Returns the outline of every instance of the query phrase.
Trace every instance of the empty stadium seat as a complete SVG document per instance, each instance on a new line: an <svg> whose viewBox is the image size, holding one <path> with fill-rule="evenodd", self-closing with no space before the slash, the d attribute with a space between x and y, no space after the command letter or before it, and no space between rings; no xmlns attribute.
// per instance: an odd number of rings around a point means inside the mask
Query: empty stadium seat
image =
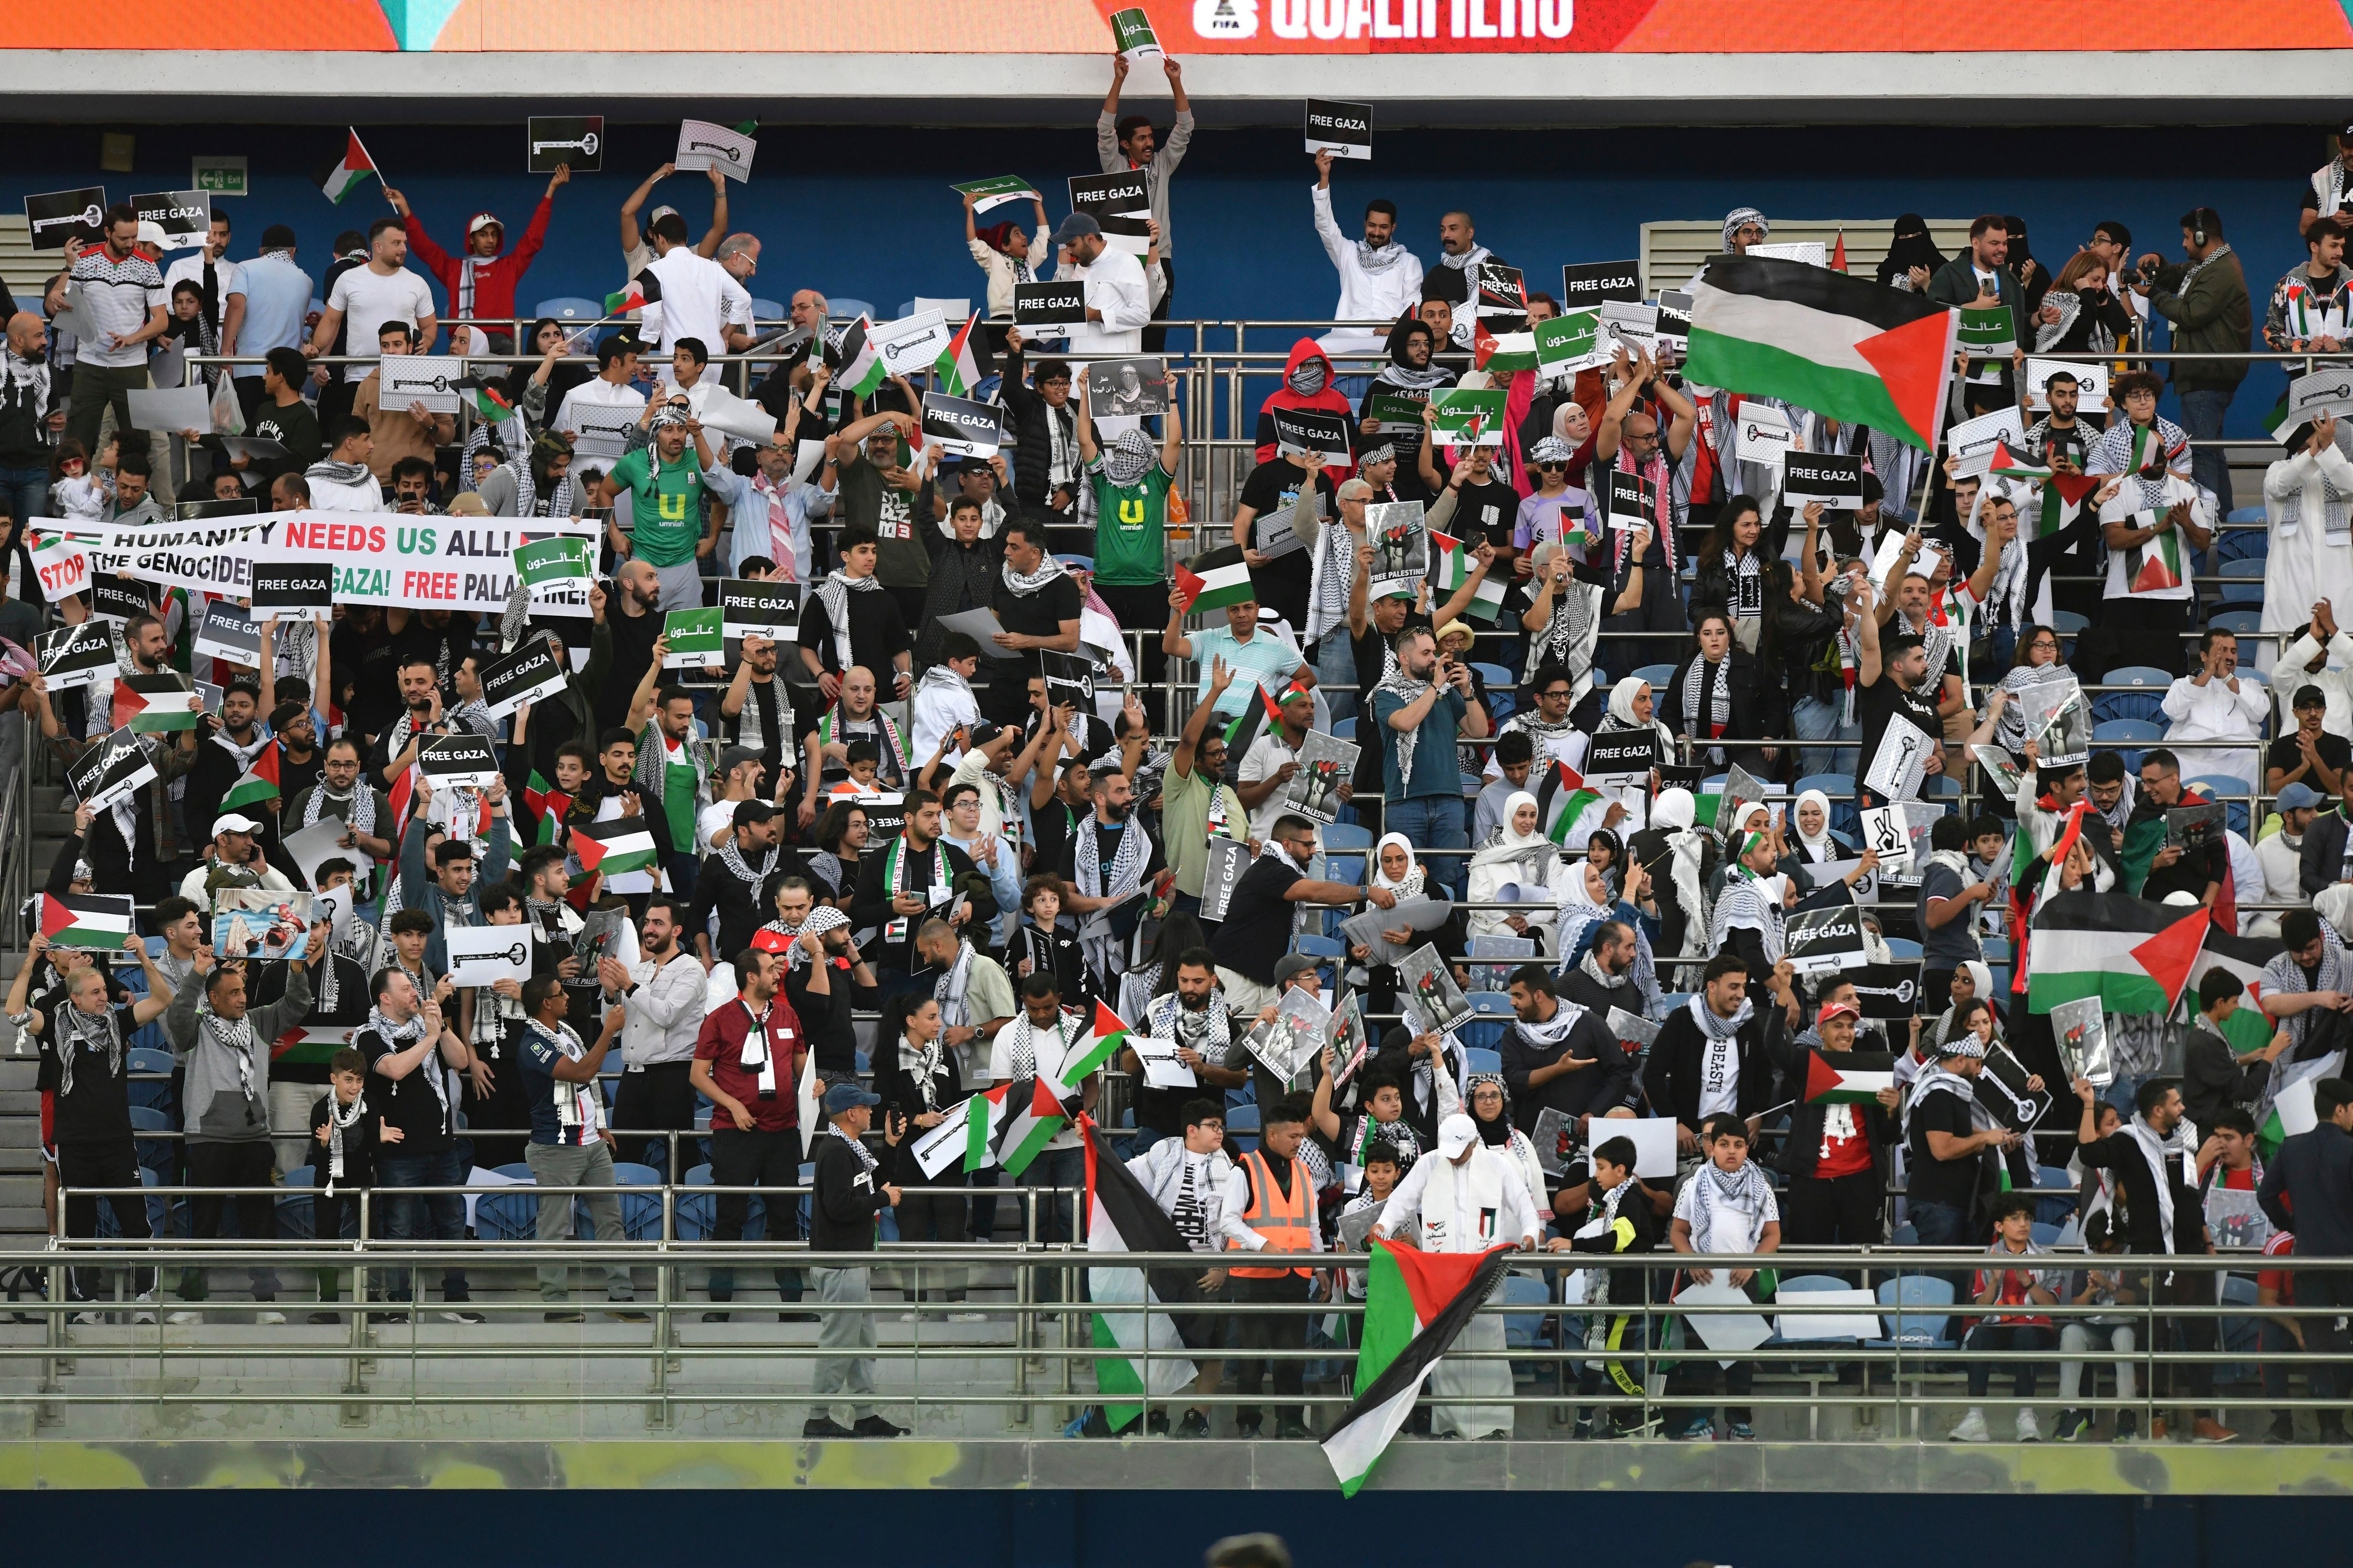
<svg viewBox="0 0 2353 1568"><path fill-rule="evenodd" d="M2161 718L2161 701L2173 678L2163 670L2145 666L2124 666L2107 671L2100 684L2134 689L2104 691L2093 696L2093 718L2099 722L2125 719L2154 721Z"/></svg>
<svg viewBox="0 0 2353 1568"><path fill-rule="evenodd" d="M603 320L607 314L601 300L580 297L560 297L541 300L533 309L534 318L550 318L572 325L583 325Z"/></svg>
<svg viewBox="0 0 2353 1568"><path fill-rule="evenodd" d="M1630 672L1626 678L1652 685L1655 698L1659 689L1672 679L1678 666L1672 663L1660 663L1642 666Z"/></svg>
<svg viewBox="0 0 2353 1568"><path fill-rule="evenodd" d="M2231 829L2242 837L2247 836L2252 807L2248 799L2254 792L2253 786L2244 780L2218 775L2205 775L2186 781L2188 785L2220 799L2224 805L2227 822Z"/></svg>

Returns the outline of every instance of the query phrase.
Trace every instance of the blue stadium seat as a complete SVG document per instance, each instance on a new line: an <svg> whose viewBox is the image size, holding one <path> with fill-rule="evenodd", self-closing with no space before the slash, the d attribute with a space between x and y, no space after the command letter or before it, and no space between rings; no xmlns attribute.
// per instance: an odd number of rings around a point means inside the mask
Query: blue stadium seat
<svg viewBox="0 0 2353 1568"><path fill-rule="evenodd" d="M764 323L786 321L788 317L786 307L778 301L754 297L750 301L755 322Z"/></svg>
<svg viewBox="0 0 2353 1568"><path fill-rule="evenodd" d="M2093 698L2093 717L2097 723L2116 720L2156 721L2161 716L2161 701L2173 678L2161 669L2144 666L2125 666L2107 671L2101 684L2135 689L2102 692Z"/></svg>
<svg viewBox="0 0 2353 1568"><path fill-rule="evenodd" d="M1654 688L1654 699L1656 690L1672 679L1678 666L1672 663L1658 663L1641 667L1630 672L1628 679L1649 683Z"/></svg>
<svg viewBox="0 0 2353 1568"><path fill-rule="evenodd" d="M2222 562L2216 575L2224 580L2237 579L2260 581L2264 577L2265 563L2262 558L2242 558L2227 559Z"/></svg>
<svg viewBox="0 0 2353 1568"><path fill-rule="evenodd" d="M619 1194L624 1234L631 1241L659 1240L661 1234L661 1200L659 1193L623 1192ZM613 1167L615 1182L619 1188L659 1188L662 1184L661 1171L650 1165L617 1161ZM584 1199L576 1199L575 1219L581 1235L594 1234Z"/></svg>
<svg viewBox="0 0 2353 1568"><path fill-rule="evenodd" d="M1226 1133L1228 1152L1236 1155L1251 1152L1259 1147L1261 1126L1261 1110L1254 1102L1241 1105L1229 1104L1226 1114Z"/></svg>
<svg viewBox="0 0 2353 1568"><path fill-rule="evenodd" d="M1485 683L1490 692L1494 694L1506 693L1514 689L1518 683L1513 672L1504 665L1474 660L1469 666Z"/></svg>
<svg viewBox="0 0 2353 1568"><path fill-rule="evenodd" d="M1546 1313L1540 1310L1507 1313L1504 1319L1507 1349L1534 1350L1545 1342ZM1500 1298L1503 1304L1543 1309L1551 1305L1551 1295L1544 1281L1515 1274L1506 1274L1501 1282Z"/></svg>
<svg viewBox="0 0 2353 1568"><path fill-rule="evenodd" d="M1345 852L1369 853L1376 841L1370 830L1359 825L1336 823L1324 826L1320 837L1326 854Z"/></svg>
<svg viewBox="0 0 2353 1568"><path fill-rule="evenodd" d="M132 1106L154 1110L167 1117L164 1126L173 1126L176 1109L170 1078L175 1060L169 1050L135 1047L127 1048L125 1064L130 1079L126 1090Z"/></svg>
<svg viewBox="0 0 2353 1568"><path fill-rule="evenodd" d="M551 317L562 322L575 326L600 321L607 316L602 300L580 297L559 297L542 299L533 308L533 317Z"/></svg>
<svg viewBox="0 0 2353 1568"><path fill-rule="evenodd" d="M478 1240L534 1240L540 1194L516 1186L482 1191L475 1203L474 1229ZM527 1183L536 1183L528 1164L515 1163L495 1168L497 1173Z"/></svg>
<svg viewBox="0 0 2353 1568"><path fill-rule="evenodd" d="M2088 628L2088 618L2080 613L2055 609L2050 617L2050 624L2052 629L2063 637L2074 636Z"/></svg>
<svg viewBox="0 0 2353 1568"><path fill-rule="evenodd" d="M1792 1297L1831 1291L1841 1291L1853 1288L1851 1282L1840 1276L1829 1275L1802 1275L1792 1278L1784 1278L1776 1285L1775 1295L1776 1300L1786 1301ZM1803 1343L1809 1345L1854 1345L1857 1342L1851 1338L1845 1339L1784 1341L1778 1331L1768 1343Z"/></svg>
<svg viewBox="0 0 2353 1568"><path fill-rule="evenodd" d="M1454 1032L1470 1054L1492 1056L1505 1029L1516 1019L1507 992L1471 992L1466 998L1473 1008L1476 1016ZM1494 1070L1500 1070L1499 1058Z"/></svg>
<svg viewBox="0 0 2353 1568"><path fill-rule="evenodd" d="M2265 596L2265 584L2258 579L2253 581L2226 580L2221 583L2217 602L2219 605L2249 605L2261 607Z"/></svg>
<svg viewBox="0 0 2353 1568"><path fill-rule="evenodd" d="M2235 529L2223 531L2215 548L2225 567L2238 560L2263 560L2267 557L2269 536L2267 529L2259 527L2251 529ZM2255 514L2250 521L2259 523L2263 521L2263 508L2258 507L2232 512L2231 521L2237 521L2250 510Z"/></svg>
<svg viewBox="0 0 2353 1568"><path fill-rule="evenodd" d="M1465 1047L1466 1065L1470 1072L1475 1074L1482 1073L1500 1074L1502 1066L1499 1053L1494 1049Z"/></svg>
<svg viewBox="0 0 2353 1568"><path fill-rule="evenodd" d="M2251 806L2247 797L2253 794L2253 786L2244 780L2218 775L2205 775L2187 781L2188 784L2221 800L2226 811L2226 821L2232 830L2244 837L2248 833Z"/></svg>
<svg viewBox="0 0 2353 1568"><path fill-rule="evenodd" d="M1809 790L1820 790L1830 797L1830 826L1834 832L1852 837L1859 828L1859 819L1854 801L1854 779L1852 773L1825 773L1800 777L1791 788L1791 800Z"/></svg>
<svg viewBox="0 0 2353 1568"><path fill-rule="evenodd" d="M1951 1308L1956 1299L1951 1280L1925 1275L1907 1275L1880 1282L1877 1298L1881 1305L1899 1308L1897 1312L1883 1315L1883 1327L1888 1337L1869 1342L1871 1348L1894 1349L1900 1343L1905 1351L1957 1349L1957 1342L1947 1334L1951 1320L1950 1312L1901 1310L1915 1308Z"/></svg>
<svg viewBox="0 0 2353 1568"><path fill-rule="evenodd" d="M1654 1017L1662 1020L1671 1016L1676 1010L1688 1005L1694 992L1662 992L1654 1005Z"/></svg>
<svg viewBox="0 0 2353 1568"><path fill-rule="evenodd" d="M1900 963L1916 963L1922 960L1922 945L1917 940L1896 937L1888 937L1883 939L1894 961Z"/></svg>
<svg viewBox="0 0 2353 1568"><path fill-rule="evenodd" d="M2208 625L2211 630L2229 632L2239 637L2246 637L2260 631L2262 614L2257 608L2236 608L2224 610L2219 609L2209 616Z"/></svg>
<svg viewBox="0 0 2353 1568"><path fill-rule="evenodd" d="M847 297L828 297L829 321L847 322L853 321L861 315L871 321L877 319L877 314L872 305L862 300Z"/></svg>
<svg viewBox="0 0 2353 1568"><path fill-rule="evenodd" d="M1357 721L1355 716L1335 721L1331 732L1335 739L1353 741L1356 737Z"/></svg>

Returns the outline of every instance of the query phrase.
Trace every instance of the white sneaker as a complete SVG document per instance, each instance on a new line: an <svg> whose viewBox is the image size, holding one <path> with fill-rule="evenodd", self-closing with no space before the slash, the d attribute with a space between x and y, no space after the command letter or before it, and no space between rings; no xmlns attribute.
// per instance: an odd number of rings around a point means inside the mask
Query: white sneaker
<svg viewBox="0 0 2353 1568"><path fill-rule="evenodd" d="M200 1324L205 1321L202 1311L192 1310L183 1310L171 1312L165 1321L172 1325L188 1325Z"/></svg>
<svg viewBox="0 0 2353 1568"><path fill-rule="evenodd" d="M1990 1436L1982 1409L1972 1405L1949 1435L1951 1440L1957 1442L1982 1443L1990 1441Z"/></svg>
<svg viewBox="0 0 2353 1568"><path fill-rule="evenodd" d="M2016 1440L2021 1443L2034 1443L2042 1441L2042 1437L2033 1408L2028 1407L2018 1411L2016 1426Z"/></svg>
<svg viewBox="0 0 2353 1568"><path fill-rule="evenodd" d="M100 1311L92 1310L75 1312L71 1321L78 1325L93 1326L102 1325L105 1321L105 1315Z"/></svg>
<svg viewBox="0 0 2353 1568"><path fill-rule="evenodd" d="M141 1309L133 1312L132 1321L135 1324L153 1325L156 1321L153 1310L154 1299L153 1291L142 1293L135 1299Z"/></svg>
<svg viewBox="0 0 2353 1568"><path fill-rule="evenodd" d="M285 1323L287 1320L283 1312L271 1310L266 1310L256 1312L255 1321L258 1324L268 1325L280 1325Z"/></svg>
<svg viewBox="0 0 2353 1568"><path fill-rule="evenodd" d="M953 1311L947 1316L950 1322L975 1323L987 1321L987 1316L985 1312L975 1310Z"/></svg>

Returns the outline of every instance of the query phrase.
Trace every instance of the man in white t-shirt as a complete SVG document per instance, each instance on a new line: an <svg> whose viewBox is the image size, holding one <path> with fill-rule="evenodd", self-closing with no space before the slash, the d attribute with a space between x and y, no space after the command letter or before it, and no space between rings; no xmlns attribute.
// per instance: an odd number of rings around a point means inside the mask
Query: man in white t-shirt
<svg viewBox="0 0 2353 1568"><path fill-rule="evenodd" d="M1296 770L1296 756L1314 721L1314 694L1304 687L1293 684L1284 690L1280 700L1281 724L1269 724L1253 741L1240 763L1236 784L1237 794L1250 815L1250 836L1262 842L1271 842L1274 820L1293 808L1285 804L1286 787Z"/></svg>
<svg viewBox="0 0 2353 1568"><path fill-rule="evenodd" d="M1069 352L1075 355L1140 354L1143 329L1150 318L1149 289L1138 257L1109 247L1095 218L1075 212L1064 219L1053 237L1053 246L1076 266L1057 270L1059 278L1082 279L1086 301L1086 321L1072 326L1069 333Z"/></svg>
<svg viewBox="0 0 2353 1568"><path fill-rule="evenodd" d="M655 220L649 236L657 258L638 277L647 297L641 318L640 334L665 359L681 339L693 337L706 345L723 345L729 352L750 334L744 327L730 327L730 320L749 322L749 295L723 266L699 254L688 245L684 219L673 212Z"/></svg>
<svg viewBox="0 0 2353 1568"><path fill-rule="evenodd" d="M615 332L602 339L596 346L597 375L568 391L551 426L578 440L585 431L617 433L625 443L628 429L638 423L648 399L633 384L638 366L637 342L625 332ZM602 453L604 446L592 442L592 449ZM617 447L607 458L619 454Z"/></svg>
<svg viewBox="0 0 2353 1568"><path fill-rule="evenodd" d="M386 321L413 321L417 328L415 353L430 353L438 338L438 324L429 287L424 276L406 270L406 234L399 216L386 216L369 226L369 261L346 270L337 279L304 354L314 358L329 353L343 325L349 322L348 351L354 356L364 355L378 343L378 328ZM375 369L373 354L344 366L343 379L355 384Z"/></svg>
<svg viewBox="0 0 2353 1568"><path fill-rule="evenodd" d="M204 312L214 331L221 355L236 355L246 310L246 297L241 267L226 258L232 227L228 215L216 211L212 214L208 235L200 249L174 262L163 276L166 297L181 279L194 280L205 296Z"/></svg>

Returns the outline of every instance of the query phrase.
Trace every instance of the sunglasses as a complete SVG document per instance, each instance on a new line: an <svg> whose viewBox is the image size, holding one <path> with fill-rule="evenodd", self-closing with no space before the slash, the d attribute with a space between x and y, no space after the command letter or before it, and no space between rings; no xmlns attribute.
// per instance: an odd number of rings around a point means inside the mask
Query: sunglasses
<svg viewBox="0 0 2353 1568"><path fill-rule="evenodd" d="M1545 462L1535 465L1537 471L1544 473L1561 473L1566 471L1568 466L1565 463L1552 462Z"/></svg>

